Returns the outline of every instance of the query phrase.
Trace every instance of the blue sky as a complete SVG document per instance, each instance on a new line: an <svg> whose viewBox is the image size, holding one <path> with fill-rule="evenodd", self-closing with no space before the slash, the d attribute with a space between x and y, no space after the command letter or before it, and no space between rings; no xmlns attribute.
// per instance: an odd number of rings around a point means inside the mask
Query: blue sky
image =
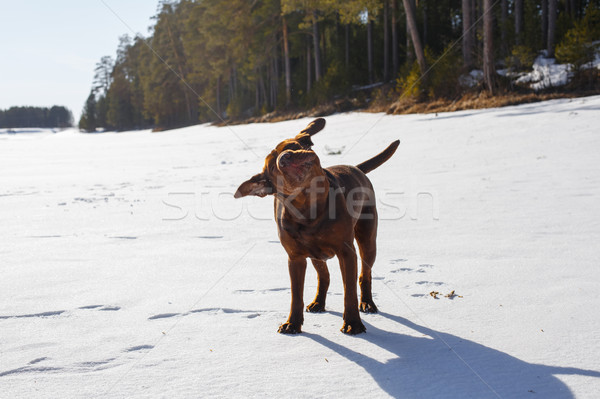
<svg viewBox="0 0 600 399"><path fill-rule="evenodd" d="M72 111L77 122L85 100L89 94L96 62L105 54L115 57L120 35L126 34L133 35L126 25L110 11L109 7L133 30L147 36L149 27L153 24L152 16L156 14L158 0L0 0L0 109L24 105L41 106L64 105Z"/></svg>

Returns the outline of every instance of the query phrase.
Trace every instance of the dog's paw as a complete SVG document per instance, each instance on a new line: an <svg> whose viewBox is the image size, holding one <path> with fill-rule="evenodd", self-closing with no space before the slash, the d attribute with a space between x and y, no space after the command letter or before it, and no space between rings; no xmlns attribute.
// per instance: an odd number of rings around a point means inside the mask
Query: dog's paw
<svg viewBox="0 0 600 399"><path fill-rule="evenodd" d="M306 309L307 312L316 313L324 312L325 311L325 307L324 303L317 302L313 302L307 306Z"/></svg>
<svg viewBox="0 0 600 399"><path fill-rule="evenodd" d="M371 301L369 302L361 302L359 306L360 311L364 313L376 313L379 311L378 310L375 304Z"/></svg>
<svg viewBox="0 0 600 399"><path fill-rule="evenodd" d="M355 335L366 332L366 328L360 320L358 321L349 323L345 322L341 330L343 333L351 335Z"/></svg>
<svg viewBox="0 0 600 399"><path fill-rule="evenodd" d="M297 334L302 332L301 329L301 325L287 322L279 326L278 333L287 334Z"/></svg>

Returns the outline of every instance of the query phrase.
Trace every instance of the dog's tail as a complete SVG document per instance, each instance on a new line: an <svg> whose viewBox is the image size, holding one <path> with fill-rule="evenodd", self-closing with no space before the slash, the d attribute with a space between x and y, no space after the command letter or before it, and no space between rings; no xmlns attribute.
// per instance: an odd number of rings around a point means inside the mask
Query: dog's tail
<svg viewBox="0 0 600 399"><path fill-rule="evenodd" d="M383 151L381 153L370 159L355 166L359 169L365 174L375 169L381 165L385 162L394 154L400 143L400 140L397 140L392 143Z"/></svg>

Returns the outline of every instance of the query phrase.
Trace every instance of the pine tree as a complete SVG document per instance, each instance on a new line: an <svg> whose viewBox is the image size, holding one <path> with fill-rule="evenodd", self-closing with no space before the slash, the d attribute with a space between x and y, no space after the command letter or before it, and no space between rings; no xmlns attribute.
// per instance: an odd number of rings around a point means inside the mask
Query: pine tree
<svg viewBox="0 0 600 399"><path fill-rule="evenodd" d="M89 95L86 101L79 123L79 128L84 130L88 132L95 132L97 127L96 106L96 97L93 89Z"/></svg>
<svg viewBox="0 0 600 399"><path fill-rule="evenodd" d="M495 89L496 80L495 75L494 57L493 34L493 23L492 0L483 0L483 16L484 26L483 39L484 43L483 58L483 62L484 82L489 93L493 94Z"/></svg>
<svg viewBox="0 0 600 399"><path fill-rule="evenodd" d="M106 94L112 82L112 72L114 61L111 56L103 56L100 61L96 64L93 85L93 89L95 93L99 93L102 95Z"/></svg>
<svg viewBox="0 0 600 399"><path fill-rule="evenodd" d="M463 31L462 42L463 62L466 70L470 70L473 66L473 61L474 31L472 28L473 23L472 18L471 0L462 0L462 23Z"/></svg>
<svg viewBox="0 0 600 399"><path fill-rule="evenodd" d="M427 69L427 64L423 48L419 34L416 18L415 11L414 0L403 0L406 16L407 24L407 28L410 33L412 43L422 75L424 75Z"/></svg>
<svg viewBox="0 0 600 399"><path fill-rule="evenodd" d="M124 39L119 46L116 58L103 57L95 68L93 91L84 108L94 111L82 114L81 126L127 129L151 126L165 128L221 119L246 117L298 107L302 108L327 103L344 96L367 97L373 94L362 90L359 96L354 90L369 83L398 77L399 88L413 87L423 98L439 96L456 97L461 89L455 81L464 68L484 69L487 89L492 90L495 77L494 55L505 58L509 64L527 68L540 50L546 49L551 56L554 43L559 43L561 57L587 59L592 47L580 32L569 31L590 13L584 6L598 2L501 0L497 9L488 13L482 8L491 6L490 2L481 0L441 0L437 1L393 0L267 0L260 1L234 0L162 0L159 6L151 34L146 38ZM462 61L452 45L462 37ZM488 20L472 25L483 15L498 18L498 24ZM25 111L16 110L10 114L13 119ZM53 119L47 113L34 118ZM494 40L500 48L494 51Z"/></svg>

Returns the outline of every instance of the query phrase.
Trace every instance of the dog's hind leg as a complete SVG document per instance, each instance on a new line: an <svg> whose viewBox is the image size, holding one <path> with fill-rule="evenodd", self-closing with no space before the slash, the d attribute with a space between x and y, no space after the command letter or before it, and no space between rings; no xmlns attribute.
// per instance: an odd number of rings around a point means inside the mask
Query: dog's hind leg
<svg viewBox="0 0 600 399"><path fill-rule="evenodd" d="M325 304L326 300L327 292L330 282L330 277L326 262L321 260L311 259L313 265L317 272L318 278L318 284L317 293L315 298L312 303L307 306L306 310L313 313L322 312L325 310Z"/></svg>
<svg viewBox="0 0 600 399"><path fill-rule="evenodd" d="M357 255L354 246L350 242L344 242L344 246L338 255L344 288L344 310L343 317L344 323L341 331L347 334L355 335L367 331L360 318L358 302L356 282L357 278Z"/></svg>
<svg viewBox="0 0 600 399"><path fill-rule="evenodd" d="M374 303L372 296L372 275L371 270L374 264L376 256L377 215L375 207L368 207L371 209L364 209L362 218L357 222L355 229L355 236L359 249L361 260L361 272L359 278L359 283L361 291L361 296L359 308L362 312L369 313L377 313L378 309Z"/></svg>

